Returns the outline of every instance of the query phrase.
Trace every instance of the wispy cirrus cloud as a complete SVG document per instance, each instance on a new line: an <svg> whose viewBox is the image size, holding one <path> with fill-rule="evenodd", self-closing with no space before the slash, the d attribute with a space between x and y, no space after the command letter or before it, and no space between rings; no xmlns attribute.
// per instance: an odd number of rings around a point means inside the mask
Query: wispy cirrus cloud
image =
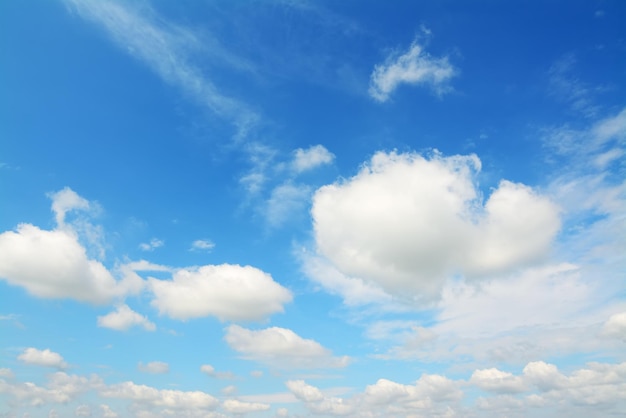
<svg viewBox="0 0 626 418"><path fill-rule="evenodd" d="M166 82L178 88L221 118L233 124L237 130L235 139L242 139L258 120L258 115L243 102L221 91L202 67L194 62L193 55L197 53L209 51L218 56L218 61L238 70L248 70L251 66L242 59L227 52L216 39L204 37L190 29L163 19L146 3L136 3L118 2L113 0L93 1L63 0L80 16L101 26L114 41L129 54L143 62L153 71Z"/></svg>
<svg viewBox="0 0 626 418"><path fill-rule="evenodd" d="M369 95L379 102L386 102L393 92L402 84L421 85L429 88L434 91L437 95L441 95L450 90L449 80L459 72L449 61L448 56L434 57L426 52L424 46L415 40L406 52L401 54L394 52L387 57L384 63L375 66L370 78ZM430 35L430 31L426 31L426 35Z"/></svg>

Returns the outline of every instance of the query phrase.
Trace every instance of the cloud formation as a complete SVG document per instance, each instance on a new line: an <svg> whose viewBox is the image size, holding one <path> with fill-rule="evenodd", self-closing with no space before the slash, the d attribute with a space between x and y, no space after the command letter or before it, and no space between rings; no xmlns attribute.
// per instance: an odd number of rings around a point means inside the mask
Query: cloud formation
<svg viewBox="0 0 626 418"><path fill-rule="evenodd" d="M97 321L98 326L101 327L108 328L120 331L125 331L134 326L141 326L147 331L153 331L156 329L156 325L145 316L141 315L124 304L118 306L115 311L103 316L98 316Z"/></svg>
<svg viewBox="0 0 626 418"><path fill-rule="evenodd" d="M156 361L145 364L139 361L138 366L138 370L146 373L157 374L164 374L169 373L169 364L164 362Z"/></svg>
<svg viewBox="0 0 626 418"><path fill-rule="evenodd" d="M369 95L378 101L383 102L388 100L390 96L401 84L422 85L429 87L437 94L442 94L449 89L448 81L459 72L450 63L448 57L436 58L425 52L423 46L414 41L406 52L400 55L394 53L388 56L384 63L375 66L370 78Z"/></svg>
<svg viewBox="0 0 626 418"><path fill-rule="evenodd" d="M37 297L62 299L67 298L95 304L105 304L115 298L139 292L144 284L138 276L128 275L118 281L100 261L90 258L85 247L79 240L79 232L88 232L98 228L83 222L77 226L66 223L65 216L71 210L90 208L90 203L67 187L59 192L50 194L53 209L58 224L54 230L43 230L36 226L25 223L18 225L15 231L7 231L0 234L0 276L10 284L25 288L29 293Z"/></svg>
<svg viewBox="0 0 626 418"><path fill-rule="evenodd" d="M40 350L32 347L26 349L23 353L18 356L18 360L19 360L27 364L60 369L64 369L68 367L68 364L66 363L61 355L48 349Z"/></svg>
<svg viewBox="0 0 626 418"><path fill-rule="evenodd" d="M471 278L486 277L509 272L545 256L555 235L560 227L559 208L545 196L524 185L502 180L483 205L476 178L481 165L476 155L444 157L436 153L429 158L413 153L402 154L377 152L355 177L319 189L314 195L312 213L317 251L329 260L338 271L347 276L359 278L397 296L408 296L418 301L427 302L437 299L447 278L459 273Z"/></svg>
<svg viewBox="0 0 626 418"><path fill-rule="evenodd" d="M154 297L151 303L163 315L182 320L210 316L214 316L224 321L261 320L274 313L283 312L283 305L292 300L291 292L273 280L270 275L254 267L223 264L221 265L208 265L195 269L182 269L175 272L171 280L161 280L150 277L148 286Z"/></svg>
<svg viewBox="0 0 626 418"><path fill-rule="evenodd" d="M225 340L232 349L240 353L244 358L259 361L280 368L339 368L347 366L351 359L347 356L339 357L333 357L332 352L313 340L302 338L291 330L279 327L275 327L259 330L250 330L237 325L231 325L226 330Z"/></svg>
<svg viewBox="0 0 626 418"><path fill-rule="evenodd" d="M294 157L292 164L293 169L296 173L300 173L311 170L319 166L329 164L333 161L335 156L322 145L318 144L305 149L299 148L294 151Z"/></svg>

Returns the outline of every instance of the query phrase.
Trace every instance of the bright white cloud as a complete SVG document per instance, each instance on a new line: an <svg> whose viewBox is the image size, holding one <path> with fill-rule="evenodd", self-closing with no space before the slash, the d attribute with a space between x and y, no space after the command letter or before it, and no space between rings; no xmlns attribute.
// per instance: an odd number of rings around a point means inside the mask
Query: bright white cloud
<svg viewBox="0 0 626 418"><path fill-rule="evenodd" d="M149 242L140 244L139 247L142 251L152 251L157 248L161 247L164 245L164 241L156 238L152 238Z"/></svg>
<svg viewBox="0 0 626 418"><path fill-rule="evenodd" d="M283 305L291 301L292 297L290 292L272 279L269 274L250 266L222 264L223 265L206 265L195 270L181 269L175 273L172 280L149 279L149 287L155 296L151 304L158 309L160 313L176 319L184 320L208 316L214 316L222 320L260 320L272 314L283 311Z"/></svg>
<svg viewBox="0 0 626 418"><path fill-rule="evenodd" d="M12 399L11 403L15 402L19 405L27 405L40 407L46 405L59 403L66 404L76 399L79 395L88 391L102 386L102 380L97 376L93 375L89 378L75 375L69 375L63 372L56 372L48 376L48 381L46 386L39 386L30 382L6 382L0 378L0 394L6 394Z"/></svg>
<svg viewBox="0 0 626 418"><path fill-rule="evenodd" d="M117 281L106 267L99 261L91 259L79 238L84 238L88 244L95 244L98 253L102 255L100 239L102 234L100 228L84 221L65 223L65 216L68 211L89 208L93 205L68 188L50 195L53 201L52 206L58 224L56 229L44 230L27 223L18 225L15 231L0 232L0 278L5 280L10 284L22 287L35 296L45 298L69 298L84 302L103 304L115 298L140 292L143 287L143 280L136 275L124 274L122 280Z"/></svg>
<svg viewBox="0 0 626 418"><path fill-rule="evenodd" d="M215 242L214 244L211 240L205 239L199 239L194 241L193 241L191 246L191 250L196 251L204 251L208 252L212 250L215 246Z"/></svg>
<svg viewBox="0 0 626 418"><path fill-rule="evenodd" d="M406 53L399 55L395 53L390 55L383 64L379 64L375 66L370 78L369 95L378 101L385 102L400 84L421 85L429 87L438 94L442 94L449 89L448 82L458 72L450 63L447 57L436 58L425 52L423 46L414 41Z"/></svg>
<svg viewBox="0 0 626 418"><path fill-rule="evenodd" d="M287 381L286 384L287 388L299 399L305 402L314 402L323 400L324 396L320 390L316 387L309 385L303 380L296 380L294 381Z"/></svg>
<svg viewBox="0 0 626 418"><path fill-rule="evenodd" d="M149 331L153 331L156 329L156 325L150 321L146 316L141 315L124 304L118 306L115 311L103 316L98 316L97 321L99 327L109 328L120 331L124 331L134 326L140 326Z"/></svg>
<svg viewBox="0 0 626 418"><path fill-rule="evenodd" d="M146 373L157 374L164 374L169 373L169 364L162 362L158 361L155 361L144 364L141 362L138 363L138 370Z"/></svg>
<svg viewBox="0 0 626 418"><path fill-rule="evenodd" d="M507 272L547 256L551 242L560 226L559 209L550 200L524 185L502 181L483 206L475 179L481 163L475 155L446 157L436 154L429 158L416 154L378 153L351 179L320 188L314 195L312 212L317 248L343 275L357 277L381 287L386 292L423 301L431 301L437 299L447 278L458 272L471 277L490 276Z"/></svg>
<svg viewBox="0 0 626 418"><path fill-rule="evenodd" d="M270 405L262 403L254 403L241 401L234 399L228 399L223 402L222 406L224 410L232 414L244 414L259 411L264 411L270 409Z"/></svg>
<svg viewBox="0 0 626 418"><path fill-rule="evenodd" d="M293 170L297 173L301 173L315 168L319 166L329 164L333 161L335 156L322 145L318 144L310 147L306 149L300 148L294 151L294 157L292 164Z"/></svg>
<svg viewBox="0 0 626 418"><path fill-rule="evenodd" d="M61 369L68 367L68 364L66 363L61 355L48 349L40 350L32 347L26 349L23 353L18 356L18 360L28 364Z"/></svg>
<svg viewBox="0 0 626 418"><path fill-rule="evenodd" d="M101 395L107 398L122 399L131 400L137 409L156 407L166 408L178 411L210 411L214 409L218 406L219 402L216 398L206 393L199 391L160 390L146 385L138 385L132 382L128 381L122 383L111 385L104 388L100 391Z"/></svg>
<svg viewBox="0 0 626 418"><path fill-rule="evenodd" d="M525 391L527 388L522 379L510 373L501 371L495 368L475 370L470 379L470 383L471 383L486 391L501 393L516 393Z"/></svg>
<svg viewBox="0 0 626 418"><path fill-rule="evenodd" d="M0 234L0 276L11 284L23 287L34 296L45 298L69 298L98 304L107 302L120 293L119 285L111 274L100 262L88 258L85 249L79 243L75 234L67 230L56 230L48 231L29 224L20 224L15 231L8 231Z"/></svg>
<svg viewBox="0 0 626 418"><path fill-rule="evenodd" d="M231 348L240 353L244 358L264 362L275 367L286 368L327 368L346 367L350 362L350 358L346 356L340 357L333 357L331 351L325 348L316 341L309 339L305 339L288 329L276 327L259 330L250 330L237 325L232 325L227 328L225 339Z"/></svg>

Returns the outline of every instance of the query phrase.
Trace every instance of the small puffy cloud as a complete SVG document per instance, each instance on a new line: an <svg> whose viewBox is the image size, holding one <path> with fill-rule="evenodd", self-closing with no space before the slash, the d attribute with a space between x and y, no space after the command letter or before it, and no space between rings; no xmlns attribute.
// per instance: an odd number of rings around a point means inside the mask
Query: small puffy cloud
<svg viewBox="0 0 626 418"><path fill-rule="evenodd" d="M206 265L195 270L183 269L175 272L172 280L149 279L149 287L155 296L151 304L158 309L160 313L175 319L185 320L199 317L214 316L222 320L260 320L274 313L283 312L283 305L292 300L291 292L273 280L270 275L254 267L224 264L220 265Z"/></svg>
<svg viewBox="0 0 626 418"><path fill-rule="evenodd" d="M7 368L0 368L0 378L5 378L12 379L14 378L14 374L11 369Z"/></svg>
<svg viewBox="0 0 626 418"><path fill-rule="evenodd" d="M223 372L219 372L215 370L213 366L207 364L200 366L200 371L205 374L211 377L213 377L219 379L232 379L236 376L231 372L229 371Z"/></svg>
<svg viewBox="0 0 626 418"><path fill-rule="evenodd" d="M134 326L140 326L149 331L153 331L157 328L155 324L148 320L148 318L134 311L126 305L124 304L117 307L115 311L103 316L98 316L97 321L99 327L108 328L120 331L124 331Z"/></svg>
<svg viewBox="0 0 626 418"><path fill-rule="evenodd" d="M522 379L510 373L501 371L495 368L475 370L470 379L470 383L474 384L485 391L500 393L516 393L525 391L527 388Z"/></svg>
<svg viewBox="0 0 626 418"><path fill-rule="evenodd" d="M194 241L193 240L190 250L195 251L201 251L210 252L215 246L215 242L214 244L211 240L205 239L199 239Z"/></svg>
<svg viewBox="0 0 626 418"><path fill-rule="evenodd" d="M250 372L250 376L252 377L259 378L263 376L263 371L259 370L254 370Z"/></svg>
<svg viewBox="0 0 626 418"><path fill-rule="evenodd" d="M164 374L169 373L169 366L166 362L155 361L144 364L141 362L138 363L138 370L146 373L157 374Z"/></svg>
<svg viewBox="0 0 626 418"><path fill-rule="evenodd" d="M350 179L320 188L314 195L312 213L317 252L329 260L342 275L360 279L396 296L427 302L437 299L447 278L459 273L469 277L485 277L506 273L544 257L560 227L559 208L546 197L526 186L502 180L483 205L475 179L481 165L476 155L444 157L436 153L428 159L416 153L404 154L377 152L358 174Z"/></svg>
<svg viewBox="0 0 626 418"><path fill-rule="evenodd" d="M305 339L288 329L275 327L259 330L250 330L237 325L232 325L227 328L225 339L231 348L240 353L244 358L264 362L277 367L296 368L338 368L347 366L351 359L347 356L339 357L333 357L331 351L325 348L316 341L309 339Z"/></svg>
<svg viewBox="0 0 626 418"><path fill-rule="evenodd" d="M299 399L305 402L314 402L323 400L324 396L322 392L316 387L309 385L303 380L296 380L294 381L287 381L286 384L287 388Z"/></svg>
<svg viewBox="0 0 626 418"><path fill-rule="evenodd" d="M157 248L161 247L164 245L164 241L156 238L152 238L149 242L140 244L139 247L142 251L152 251Z"/></svg>
<svg viewBox="0 0 626 418"><path fill-rule="evenodd" d="M100 390L100 394L107 398L131 400L136 409L151 408L167 408L172 410L181 411L198 412L214 410L218 406L219 402L216 398L204 392L198 391L161 390L145 385L138 385L133 382L129 381L108 386Z"/></svg>
<svg viewBox="0 0 626 418"><path fill-rule="evenodd" d="M40 350L31 347L26 349L23 353L18 356L18 360L28 364L61 369L68 367L68 364L66 363L61 355L48 349Z"/></svg>
<svg viewBox="0 0 626 418"><path fill-rule="evenodd" d="M330 164L333 160L335 156L322 145L317 144L306 149L300 148L294 151L294 158L292 162L292 168L297 173L301 173L315 168L322 165Z"/></svg>
<svg viewBox="0 0 626 418"><path fill-rule="evenodd" d="M425 52L423 46L414 41L406 53L399 55L395 53L390 55L383 64L376 65L371 75L369 90L369 95L379 102L386 102L395 89L401 84L422 85L429 87L438 94L442 94L449 89L448 82L458 72L450 63L447 57L436 58Z"/></svg>
<svg viewBox="0 0 626 418"><path fill-rule="evenodd" d="M265 411L270 409L270 405L262 403L256 403L240 401L235 399L228 399L223 402L222 406L224 410L232 414L243 414L260 411Z"/></svg>
<svg viewBox="0 0 626 418"><path fill-rule="evenodd" d="M605 323L601 331L603 335L608 337L621 339L626 341L626 312L623 312L612 315Z"/></svg>

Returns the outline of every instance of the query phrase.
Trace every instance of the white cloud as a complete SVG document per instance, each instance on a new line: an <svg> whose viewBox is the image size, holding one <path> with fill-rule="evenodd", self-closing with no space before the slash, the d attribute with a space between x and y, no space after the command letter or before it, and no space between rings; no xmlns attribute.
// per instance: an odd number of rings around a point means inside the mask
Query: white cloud
<svg viewBox="0 0 626 418"><path fill-rule="evenodd" d="M52 206L58 223L57 228L52 230L44 230L30 224L24 223L17 226L16 230L0 233L0 278L4 279L10 284L23 287L34 296L45 298L68 298L96 304L105 304L114 298L140 292L143 286L143 280L136 275L124 274L122 280L117 281L106 267L100 262L90 257L79 238L83 238L94 247L101 256L101 228L83 220L66 223L65 216L69 210L82 209L93 206L70 189L66 188L61 191L50 195L53 200Z"/></svg>
<svg viewBox="0 0 626 418"><path fill-rule="evenodd" d="M297 380L293 381L287 381L286 384L287 388L299 399L305 402L314 402L323 400L324 396L320 390L316 387L306 384L306 382L302 380Z"/></svg>
<svg viewBox="0 0 626 418"><path fill-rule="evenodd" d="M244 414L252 412L263 411L270 409L270 405L262 403L254 403L241 401L234 399L229 399L224 401L222 405L223 409L230 413L235 414Z"/></svg>
<svg viewBox="0 0 626 418"><path fill-rule="evenodd" d="M193 241L190 249L194 251L203 251L210 252L215 246L215 245L211 240L205 239L200 239Z"/></svg>
<svg viewBox="0 0 626 418"><path fill-rule="evenodd" d="M371 304L386 304L389 308L393 307L393 301L391 296L374 283L366 282L362 278L348 276L342 273L325 258L314 254L306 249L302 249L301 253L297 255L302 264L302 269L309 279L323 287L328 293L339 295L344 298L344 303L349 306L355 306ZM399 308L396 303L395 308Z"/></svg>
<svg viewBox="0 0 626 418"><path fill-rule="evenodd" d="M109 406L105 404L100 404L100 408L102 412L102 418L118 418L119 416L116 412L112 410Z"/></svg>
<svg viewBox="0 0 626 418"><path fill-rule="evenodd" d="M609 337L621 339L626 341L626 312L622 312L613 315L609 318L603 326L602 330L602 334Z"/></svg>
<svg viewBox="0 0 626 418"><path fill-rule="evenodd" d="M401 55L394 53L387 57L385 63L376 65L371 75L369 93L373 98L381 102L385 102L397 87L402 84L423 85L429 87L438 94L442 94L448 90L448 81L459 72L449 63L448 57L436 58L425 52L423 46L414 41L406 52Z"/></svg>
<svg viewBox="0 0 626 418"><path fill-rule="evenodd" d="M61 355L48 349L42 350L30 347L26 349L23 353L18 356L18 360L28 364L61 369L67 368L68 366Z"/></svg>
<svg viewBox="0 0 626 418"><path fill-rule="evenodd" d="M141 362L138 363L138 370L146 373L157 374L164 374L169 373L169 366L166 362L155 361L144 364Z"/></svg>
<svg viewBox="0 0 626 418"><path fill-rule="evenodd" d="M522 379L510 373L493 368L474 371L469 382L484 390L499 393L516 393L526 391L527 388Z"/></svg>
<svg viewBox="0 0 626 418"><path fill-rule="evenodd" d="M81 210L85 211L90 209L90 205L89 201L80 196L68 187L65 188L57 192L47 195L53 200L52 210L55 214L55 218L57 223L60 227L64 225L66 213L75 210Z"/></svg>
<svg viewBox="0 0 626 418"><path fill-rule="evenodd" d="M29 224L20 224L15 231L8 231L0 234L0 277L4 278L11 284L23 287L34 296L46 298L69 298L98 304L107 302L117 295L119 290L116 281L109 271L100 262L88 258L84 248L80 245L75 234L66 230L56 230L48 231Z"/></svg>
<svg viewBox="0 0 626 418"><path fill-rule="evenodd" d="M108 386L100 390L100 394L107 398L122 399L131 400L137 409L160 407L166 408L178 411L209 411L214 409L218 406L219 402L216 398L204 392L198 391L161 390L145 385L138 385L132 382L129 381Z"/></svg>
<svg viewBox="0 0 626 418"><path fill-rule="evenodd" d="M293 170L297 173L301 173L315 168L322 165L330 164L333 160L335 156L322 145L318 144L305 149L299 148L294 151L294 158L292 162Z"/></svg>
<svg viewBox="0 0 626 418"><path fill-rule="evenodd" d="M444 157L436 153L430 159L417 154L401 154L378 152L357 175L345 181L322 187L314 195L312 212L317 249L344 275L359 278L397 296L428 302L437 299L447 279L457 273L472 277L482 277L505 273L546 257L552 240L560 227L559 210L548 198L523 185L502 181L483 205L475 178L481 163L475 155Z"/></svg>
<svg viewBox="0 0 626 418"><path fill-rule="evenodd" d="M275 327L259 330L250 330L237 325L232 325L227 328L225 339L231 348L240 353L244 358L263 362L275 367L284 368L325 368L346 367L350 362L350 358L346 356L340 357L333 357L331 351L325 348L316 341L309 339L305 339L288 329Z"/></svg>
<svg viewBox="0 0 626 418"><path fill-rule="evenodd" d="M157 328L155 324L148 320L148 318L134 311L126 305L124 304L118 306L115 311L103 316L98 316L97 322L99 327L103 327L113 329L120 331L124 331L134 326L140 326L149 331L153 331Z"/></svg>
<svg viewBox="0 0 626 418"><path fill-rule="evenodd" d="M452 406L456 406L463 396L460 383L438 375L429 375L425 374L413 385L405 385L385 379L379 379L375 384L367 386L363 393L358 393L349 398L343 398L325 395L321 390L300 380L286 382L288 389L299 399L304 402L306 407L315 414L334 416L363 416L374 417L397 416L412 416L419 411L420 416L438 416L443 411L448 411Z"/></svg>
<svg viewBox="0 0 626 418"><path fill-rule="evenodd" d="M31 382L12 382L10 383L0 379L0 394L6 394L12 399L11 404L35 406L39 407L50 404L61 403L66 404L74 400L81 394L95 388L101 387L103 381L98 377L93 374L90 378L74 375L69 375L63 372L56 372L48 376L48 381L45 387L39 386Z"/></svg>
<svg viewBox="0 0 626 418"><path fill-rule="evenodd" d="M200 371L211 377L213 377L219 379L234 379L235 377L234 373L233 373L229 371L222 372L224 371L216 371L213 366L207 364L200 366Z"/></svg>
<svg viewBox="0 0 626 418"><path fill-rule="evenodd" d="M7 368L0 368L0 378L5 378L12 379L15 377L14 374L11 369Z"/></svg>
<svg viewBox="0 0 626 418"><path fill-rule="evenodd" d="M260 320L274 313L283 312L283 305L291 301L292 297L290 292L272 279L269 274L250 266L222 264L223 265L206 265L195 270L181 269L175 273L172 280L149 279L149 288L154 294L152 305L158 309L160 313L176 319L185 320L213 315L221 320Z"/></svg>
<svg viewBox="0 0 626 418"><path fill-rule="evenodd" d="M143 251L152 251L157 248L161 247L164 245L164 241L156 238L152 238L148 243L140 243L139 248Z"/></svg>

